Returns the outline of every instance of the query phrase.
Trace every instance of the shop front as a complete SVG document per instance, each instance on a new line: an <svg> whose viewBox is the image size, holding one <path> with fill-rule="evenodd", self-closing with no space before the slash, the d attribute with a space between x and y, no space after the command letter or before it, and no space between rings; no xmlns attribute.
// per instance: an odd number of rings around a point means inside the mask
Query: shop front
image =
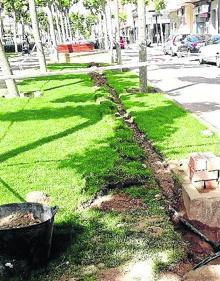
<svg viewBox="0 0 220 281"><path fill-rule="evenodd" d="M193 10L194 17L195 31L198 34L202 34L209 33L209 24L211 8L211 2L209 1L201 1L197 3L196 3Z"/></svg>

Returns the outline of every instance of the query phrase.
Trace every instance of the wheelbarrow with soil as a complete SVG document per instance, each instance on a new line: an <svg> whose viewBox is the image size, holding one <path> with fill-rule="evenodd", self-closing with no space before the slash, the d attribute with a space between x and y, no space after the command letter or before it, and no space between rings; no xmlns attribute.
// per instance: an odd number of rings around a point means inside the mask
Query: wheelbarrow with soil
<svg viewBox="0 0 220 281"><path fill-rule="evenodd" d="M5 271L15 271L16 264L26 264L30 268L35 268L46 264L50 255L52 238L54 217L58 209L57 207L51 207L37 203L13 203L15 204L0 205L0 276L5 274Z"/></svg>

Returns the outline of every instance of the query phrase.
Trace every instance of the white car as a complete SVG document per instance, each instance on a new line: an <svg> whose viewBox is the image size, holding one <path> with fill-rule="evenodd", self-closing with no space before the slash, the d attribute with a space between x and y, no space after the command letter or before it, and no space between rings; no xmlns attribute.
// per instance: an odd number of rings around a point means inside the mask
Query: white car
<svg viewBox="0 0 220 281"><path fill-rule="evenodd" d="M175 56L175 55L179 56L179 52L183 44L184 40L189 34L180 34L176 35L170 35L168 39L166 41L163 47L163 51L165 55L170 54L168 55Z"/></svg>
<svg viewBox="0 0 220 281"><path fill-rule="evenodd" d="M215 35L211 37L211 39L206 42L206 46L200 48L199 53L199 63L202 64L207 62L211 62L216 63L217 67L220 67L220 35Z"/></svg>

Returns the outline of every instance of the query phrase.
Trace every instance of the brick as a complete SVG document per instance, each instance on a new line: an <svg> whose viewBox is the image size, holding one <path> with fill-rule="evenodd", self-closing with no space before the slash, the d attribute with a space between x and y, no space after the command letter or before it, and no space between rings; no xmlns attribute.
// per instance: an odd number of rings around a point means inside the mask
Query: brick
<svg viewBox="0 0 220 281"><path fill-rule="evenodd" d="M215 158L216 157L215 154L214 154L211 152L206 152L201 154L208 159L211 158Z"/></svg>
<svg viewBox="0 0 220 281"><path fill-rule="evenodd" d="M195 171L189 166L188 172L190 180L192 180L192 176L193 177Z"/></svg>
<svg viewBox="0 0 220 281"><path fill-rule="evenodd" d="M189 162L189 167L192 169L196 171L205 170L207 169L207 160L205 156L203 154L199 153L193 153L195 154L191 154Z"/></svg>
<svg viewBox="0 0 220 281"><path fill-rule="evenodd" d="M194 187L199 190L206 188L205 183L205 181L201 181L197 182L193 182L193 187Z"/></svg>
<svg viewBox="0 0 220 281"><path fill-rule="evenodd" d="M219 182L216 180L211 180L209 181L205 181L205 188L212 188L210 189L215 188L219 188Z"/></svg>
<svg viewBox="0 0 220 281"><path fill-rule="evenodd" d="M213 171L220 170L220 158L218 157L212 157L214 158L209 158L207 162L207 170L209 171Z"/></svg>
<svg viewBox="0 0 220 281"><path fill-rule="evenodd" d="M192 177L191 176L191 181L194 182L202 181L213 180L218 180L218 171L195 171Z"/></svg>

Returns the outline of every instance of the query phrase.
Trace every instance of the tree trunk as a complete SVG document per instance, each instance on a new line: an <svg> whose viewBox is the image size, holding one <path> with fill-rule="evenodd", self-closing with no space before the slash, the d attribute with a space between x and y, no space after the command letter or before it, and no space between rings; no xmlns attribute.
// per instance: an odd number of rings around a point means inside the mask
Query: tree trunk
<svg viewBox="0 0 220 281"><path fill-rule="evenodd" d="M163 29L162 23L160 21L160 27L161 39L161 43L164 44L164 40Z"/></svg>
<svg viewBox="0 0 220 281"><path fill-rule="evenodd" d="M106 16L108 20L107 19L108 25L108 29L110 44L111 61L113 63L114 63L114 59L113 44L114 44L113 39L112 22L112 17L111 4L110 0L108 0L107 3L106 7L105 5L105 10Z"/></svg>
<svg viewBox="0 0 220 281"><path fill-rule="evenodd" d="M58 42L60 43L62 42L61 31L59 22L58 13L57 9L53 7L55 6L53 5L51 6L52 10L52 14L56 15L55 16L56 27L58 35Z"/></svg>
<svg viewBox="0 0 220 281"><path fill-rule="evenodd" d="M156 22L156 41L158 47L159 44L159 36L158 23L158 15L155 16Z"/></svg>
<svg viewBox="0 0 220 281"><path fill-rule="evenodd" d="M14 26L14 33L13 31L14 37L14 41L15 49L15 53L18 53L18 49L17 38L17 23L16 16L16 12L13 12L13 16Z"/></svg>
<svg viewBox="0 0 220 281"><path fill-rule="evenodd" d="M1 2L0 4L0 39L3 39L4 34L3 33L3 25L2 12L1 14L2 9Z"/></svg>
<svg viewBox="0 0 220 281"><path fill-rule="evenodd" d="M70 22L69 15L69 11L68 13L67 20L67 24L69 32L70 39L71 43L73 40L73 36Z"/></svg>
<svg viewBox="0 0 220 281"><path fill-rule="evenodd" d="M62 12L59 11L59 14L61 26L62 35L63 41L64 43L66 41L66 37L64 25L63 17Z"/></svg>
<svg viewBox="0 0 220 281"><path fill-rule="evenodd" d="M104 47L104 42L103 29L102 20L102 16L100 12L99 17L99 38L101 49L105 48Z"/></svg>
<svg viewBox="0 0 220 281"><path fill-rule="evenodd" d="M147 60L147 56L146 37L146 11L145 0L138 0L138 27L139 55L139 62L146 62ZM147 92L147 66L144 66L139 68L139 78L140 88L141 92Z"/></svg>
<svg viewBox="0 0 220 281"><path fill-rule="evenodd" d="M52 11L51 6L49 3L47 6L48 21L49 21L50 34L52 41L52 53L53 59L56 63L57 62L59 61L57 49L56 50L57 45L55 32L53 20L53 15Z"/></svg>
<svg viewBox="0 0 220 281"><path fill-rule="evenodd" d="M116 8L115 13L116 29L115 35L116 41L116 48L117 58L117 62L119 65L122 64L122 59L120 43L120 29L119 12L119 3L118 1L120 0L115 0Z"/></svg>
<svg viewBox="0 0 220 281"><path fill-rule="evenodd" d="M22 16L21 21L21 25L22 37L22 41L24 39L25 31L24 19Z"/></svg>
<svg viewBox="0 0 220 281"><path fill-rule="evenodd" d="M217 14L218 22L218 34L220 34L220 0L218 0L218 8L217 13L218 15Z"/></svg>
<svg viewBox="0 0 220 281"><path fill-rule="evenodd" d="M1 14L0 16L0 39L3 39L3 21L1 17Z"/></svg>
<svg viewBox="0 0 220 281"><path fill-rule="evenodd" d="M69 42L69 35L68 28L67 19L64 13L63 14L64 22L66 37L66 38Z"/></svg>
<svg viewBox="0 0 220 281"><path fill-rule="evenodd" d="M36 9L35 0L29 0L29 7L32 24L33 33L37 50L38 57L39 61L40 67L41 72L46 72L47 70L46 65L46 61L42 44L40 34L38 22Z"/></svg>
<svg viewBox="0 0 220 281"><path fill-rule="evenodd" d="M102 6L103 14L103 19L104 25L103 23L104 29L103 28L104 32L104 42L105 50L108 50L109 48L109 44L108 40L109 36L108 27L107 19L106 10L106 4Z"/></svg>
<svg viewBox="0 0 220 281"><path fill-rule="evenodd" d="M3 75L11 75L13 74L11 69L7 58L5 54L3 44L2 46L2 42L0 39L0 64L2 69ZM10 80L6 80L6 84L8 91L8 95L11 97L17 97L19 96L17 88L15 81L16 80L8 79Z"/></svg>

